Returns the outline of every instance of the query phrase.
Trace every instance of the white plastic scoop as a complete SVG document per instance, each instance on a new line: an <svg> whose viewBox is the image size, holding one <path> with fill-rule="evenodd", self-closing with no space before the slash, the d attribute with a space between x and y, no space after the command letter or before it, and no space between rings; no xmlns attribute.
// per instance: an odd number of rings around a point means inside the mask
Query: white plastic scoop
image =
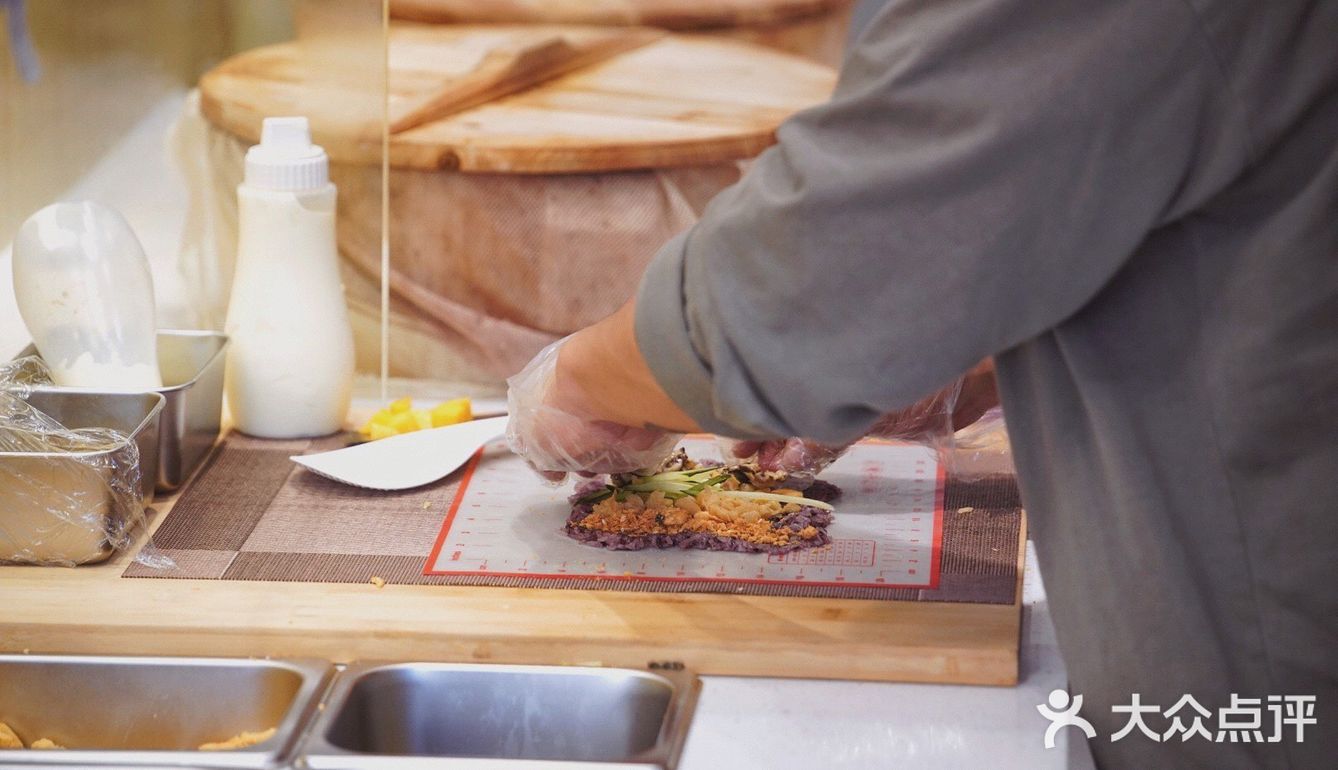
<svg viewBox="0 0 1338 770"><path fill-rule="evenodd" d="M293 461L320 475L335 481L363 488L386 491L404 490L426 485L445 477L463 465L484 445L504 434L508 417L500 416L404 434L341 449L321 453L290 457Z"/></svg>
<svg viewBox="0 0 1338 770"><path fill-rule="evenodd" d="M52 378L59 386L146 390L162 387L158 358L153 281L148 260L130 224L119 212L94 201L53 203L34 214L18 229L13 246L14 293L18 309L38 351L51 369Z"/></svg>

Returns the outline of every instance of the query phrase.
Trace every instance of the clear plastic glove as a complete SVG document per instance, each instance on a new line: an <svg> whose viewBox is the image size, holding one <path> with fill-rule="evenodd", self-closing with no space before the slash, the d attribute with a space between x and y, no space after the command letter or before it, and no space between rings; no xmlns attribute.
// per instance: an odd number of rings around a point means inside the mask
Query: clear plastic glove
<svg viewBox="0 0 1338 770"><path fill-rule="evenodd" d="M726 456L747 462L754 462L764 471L782 471L790 476L789 486L801 490L807 488L819 473L841 456L850 445L831 446L800 438L788 438L761 441L755 440L736 441L725 440Z"/></svg>
<svg viewBox="0 0 1338 770"><path fill-rule="evenodd" d="M979 420L955 433L949 460L949 471L961 481L997 475L1016 475L1005 418L1002 407L997 406L986 411Z"/></svg>
<svg viewBox="0 0 1338 770"><path fill-rule="evenodd" d="M949 451L953 446L955 431L973 424L998 403L992 360L986 360L959 379L906 409L886 414L873 426L868 436L911 442L936 448L942 458L951 459ZM757 462L764 470L777 470L790 473L798 485L805 485L842 455L852 444L830 445L799 438L788 438L763 441L730 442L727 453L736 458Z"/></svg>
<svg viewBox="0 0 1338 770"><path fill-rule="evenodd" d="M508 401L509 417L507 436L509 447L547 480L559 484L569 472L585 474L621 473L657 466L669 457L682 435L652 429L630 427L592 418L580 406L580 394L565 392L559 372L559 354L565 338L545 348L520 373L508 379Z"/></svg>
<svg viewBox="0 0 1338 770"><path fill-rule="evenodd" d="M958 401L962 391L963 379L958 379L947 386L905 409L886 414L875 423L867 435L874 437L940 447L951 442L954 431L954 417Z"/></svg>

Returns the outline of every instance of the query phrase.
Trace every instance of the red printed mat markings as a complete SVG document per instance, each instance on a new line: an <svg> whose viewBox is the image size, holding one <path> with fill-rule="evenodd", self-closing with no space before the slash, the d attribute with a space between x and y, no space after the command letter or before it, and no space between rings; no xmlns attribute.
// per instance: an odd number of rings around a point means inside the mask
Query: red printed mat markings
<svg viewBox="0 0 1338 770"><path fill-rule="evenodd" d="M631 583L716 583L736 585L805 586L933 589L938 588L942 541L944 479L931 449L872 440L855 446L823 475L844 490L830 532L834 542L820 548L775 555L679 549L632 551L603 550L569 539L562 530L570 509L566 491L546 486L526 470L524 463L496 443L477 455L466 470L423 574L427 575L543 579L561 582L595 579ZM707 457L719 452L709 437L690 437L683 443L693 457Z"/></svg>

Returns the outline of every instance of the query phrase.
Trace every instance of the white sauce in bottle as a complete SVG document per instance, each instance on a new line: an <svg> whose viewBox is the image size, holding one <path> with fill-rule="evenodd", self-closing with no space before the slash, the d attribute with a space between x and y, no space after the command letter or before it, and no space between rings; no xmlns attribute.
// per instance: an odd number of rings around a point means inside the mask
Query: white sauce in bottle
<svg viewBox="0 0 1338 770"><path fill-rule="evenodd" d="M328 182L328 159L321 148L310 143L306 118L266 118L261 144L248 151L246 179L238 188L239 210L238 256L226 328L230 340L225 388L233 420L242 433L269 438L292 438L326 435L342 428L349 406L354 365L353 339L339 274L335 234L336 188Z"/></svg>

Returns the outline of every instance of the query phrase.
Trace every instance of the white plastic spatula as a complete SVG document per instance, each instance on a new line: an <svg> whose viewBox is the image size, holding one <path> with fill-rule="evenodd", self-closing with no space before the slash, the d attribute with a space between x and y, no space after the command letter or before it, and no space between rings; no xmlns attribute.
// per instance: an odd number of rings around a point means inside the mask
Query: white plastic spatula
<svg viewBox="0 0 1338 770"><path fill-rule="evenodd" d="M445 477L463 465L484 445L504 434L508 417L500 416L404 434L341 449L321 453L290 457L293 461L320 475L338 482L374 490L392 491L410 489L428 484Z"/></svg>

